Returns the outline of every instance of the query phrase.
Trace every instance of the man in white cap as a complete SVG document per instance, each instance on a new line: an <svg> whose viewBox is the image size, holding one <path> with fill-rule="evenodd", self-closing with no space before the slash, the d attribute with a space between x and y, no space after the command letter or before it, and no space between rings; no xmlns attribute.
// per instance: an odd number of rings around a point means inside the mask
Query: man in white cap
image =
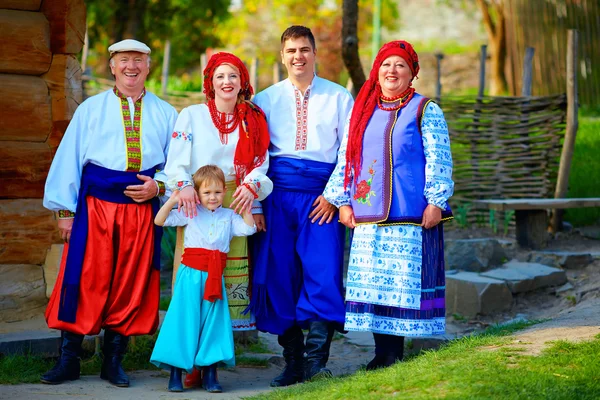
<svg viewBox="0 0 600 400"><path fill-rule="evenodd" d="M144 89L150 66L150 47L136 40L124 40L109 47L111 71L116 80L114 88L89 98L78 107L58 148L47 178L43 205L57 214L59 230L65 246L58 277L45 314L48 327L62 331L61 356L56 365L40 378L43 383L56 384L80 378L79 354L84 335L96 335L104 328L103 363L101 377L120 387L129 387L129 379L121 367L129 336L152 334L158 326L160 245L161 233L152 222L158 207L158 196L164 194L164 175L160 172L165 164L171 135L178 114L173 107Z"/></svg>

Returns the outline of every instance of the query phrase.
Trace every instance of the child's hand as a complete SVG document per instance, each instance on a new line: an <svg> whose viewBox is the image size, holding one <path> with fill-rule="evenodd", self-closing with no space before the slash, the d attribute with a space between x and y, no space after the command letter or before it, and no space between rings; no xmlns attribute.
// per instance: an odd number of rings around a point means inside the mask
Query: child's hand
<svg viewBox="0 0 600 400"><path fill-rule="evenodd" d="M178 199L180 195L180 191L176 189L177 190L173 190L171 195L169 199L171 201L178 201Z"/></svg>

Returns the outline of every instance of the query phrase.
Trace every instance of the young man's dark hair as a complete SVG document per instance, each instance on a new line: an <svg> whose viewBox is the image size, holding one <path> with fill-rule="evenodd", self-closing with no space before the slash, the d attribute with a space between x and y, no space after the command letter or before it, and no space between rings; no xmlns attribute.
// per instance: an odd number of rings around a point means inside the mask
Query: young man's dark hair
<svg viewBox="0 0 600 400"><path fill-rule="evenodd" d="M281 40L281 45L283 49L286 41L290 39L297 39L302 37L306 37L310 42L314 50L316 50L316 45L314 36L311 30L304 26L297 25L293 25L288 28L282 33Z"/></svg>

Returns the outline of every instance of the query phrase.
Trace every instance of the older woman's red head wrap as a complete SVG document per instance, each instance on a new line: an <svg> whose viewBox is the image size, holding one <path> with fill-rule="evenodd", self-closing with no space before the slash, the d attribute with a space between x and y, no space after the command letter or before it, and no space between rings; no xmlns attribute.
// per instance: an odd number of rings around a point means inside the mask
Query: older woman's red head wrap
<svg viewBox="0 0 600 400"><path fill-rule="evenodd" d="M382 64L388 57L396 55L402 57L408 64L414 79L417 75L419 71L419 63L418 56L411 44L405 41L393 41L382 46L375 59L367 81L363 85L358 94L355 101L350 120L348 145L346 155L346 164L344 184L344 188L347 188L350 182L350 176L353 174L355 182L358 178L362 161L362 153L363 135L369 120L375 109L378 99L382 94L378 79L379 70Z"/></svg>
<svg viewBox="0 0 600 400"><path fill-rule="evenodd" d="M204 92L209 103L214 102L215 94L213 83L214 72L221 64L228 64L234 67L239 71L241 87L234 113L238 113L240 118L239 137L234 157L234 165L236 173L236 182L239 186L247 174L264 162L270 141L268 128L264 112L257 106L249 101L254 92L250 83L248 70L242 61L236 56L230 53L221 52L213 54L204 70Z"/></svg>

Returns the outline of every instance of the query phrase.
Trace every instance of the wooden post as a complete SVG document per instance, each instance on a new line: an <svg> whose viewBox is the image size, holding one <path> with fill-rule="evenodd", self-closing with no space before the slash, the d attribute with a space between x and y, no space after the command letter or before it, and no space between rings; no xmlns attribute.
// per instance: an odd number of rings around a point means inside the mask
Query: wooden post
<svg viewBox="0 0 600 400"><path fill-rule="evenodd" d="M168 77L169 73L170 53L170 47L171 47L169 38L165 43L162 71L161 82L161 91L163 98L167 96Z"/></svg>
<svg viewBox="0 0 600 400"><path fill-rule="evenodd" d="M87 61L89 49L89 40L88 31L86 27L86 30L84 38L84 44L82 52L81 67L83 74L85 74L87 66Z"/></svg>
<svg viewBox="0 0 600 400"><path fill-rule="evenodd" d="M206 67L207 63L207 57L206 53L202 53L200 57L200 64L202 76L202 86L204 83L204 71Z"/></svg>
<svg viewBox="0 0 600 400"><path fill-rule="evenodd" d="M283 78L282 77L282 70L281 65L279 62L275 62L273 66L273 84L280 82Z"/></svg>
<svg viewBox="0 0 600 400"><path fill-rule="evenodd" d="M436 60L436 69L437 73L436 77L436 81L435 96L437 101L439 102L441 98L441 91L442 87L441 82L441 61L444 57L445 56L441 53L437 53L435 54Z"/></svg>
<svg viewBox="0 0 600 400"><path fill-rule="evenodd" d="M526 97L530 97L532 94L532 84L533 66L532 64L535 50L531 47L527 47L524 59L521 96Z"/></svg>
<svg viewBox="0 0 600 400"><path fill-rule="evenodd" d="M487 55L487 45L481 45L480 64L479 86L478 97L481 97L480 98L484 96L485 88L486 63Z"/></svg>
<svg viewBox="0 0 600 400"><path fill-rule="evenodd" d="M254 57L251 62L250 71L250 83L256 94L259 91L258 88L258 58Z"/></svg>
<svg viewBox="0 0 600 400"><path fill-rule="evenodd" d="M567 112L566 131L562 149L555 193L555 198L563 198L567 195L570 169L573 156L576 136L578 128L578 55L577 51L578 47L578 31L574 30L568 30L567 57L567 86L566 90L567 98ZM562 210L556 209L553 213L551 226L553 232L559 231L562 226Z"/></svg>

